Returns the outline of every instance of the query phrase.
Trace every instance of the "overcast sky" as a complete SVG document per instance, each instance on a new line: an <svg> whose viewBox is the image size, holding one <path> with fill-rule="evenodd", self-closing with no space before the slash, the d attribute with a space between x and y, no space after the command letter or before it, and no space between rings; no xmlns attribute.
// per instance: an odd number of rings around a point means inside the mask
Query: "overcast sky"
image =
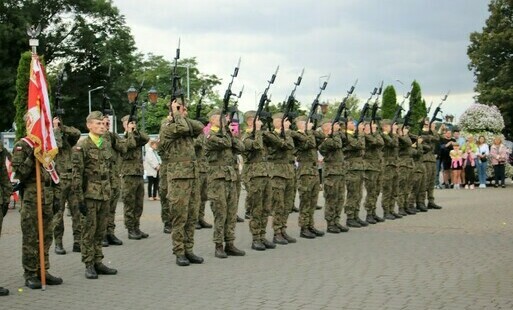
<svg viewBox="0 0 513 310"><path fill-rule="evenodd" d="M245 93L239 102L242 110L254 109L256 99L266 86L266 82L278 64L281 68L272 91L273 99L284 100L293 87L293 83L304 66L305 72L303 82L296 92L298 100L309 104L317 94L320 78L331 73L331 78L322 98L339 101L356 78L360 80L355 92L359 98L366 98L371 90L382 80L395 86L399 96L407 91L412 80L417 78L428 103L433 99L436 104L448 89L452 90L443 112L459 115L473 102L473 75L467 68L469 60L466 54L470 32L481 30L488 15L486 0L325 0L321 1L295 0L252 1L248 0L194 0L180 1L158 0L113 0L132 30L137 46L142 52L162 55L171 60L174 56L178 38L181 37L181 57L196 57L201 72L218 75L224 81L218 90L223 94L239 55L242 59L239 77L234 86L235 91L245 84Z"/></svg>

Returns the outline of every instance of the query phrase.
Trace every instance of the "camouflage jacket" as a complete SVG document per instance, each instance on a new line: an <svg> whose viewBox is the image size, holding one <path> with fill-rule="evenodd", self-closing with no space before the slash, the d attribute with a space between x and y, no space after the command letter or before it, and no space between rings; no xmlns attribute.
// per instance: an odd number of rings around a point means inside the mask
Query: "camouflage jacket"
<svg viewBox="0 0 513 310"><path fill-rule="evenodd" d="M132 148L135 146L135 139L125 139L121 137L117 134L112 132L107 132L103 137L106 142L110 145L110 150L112 154L111 161L112 159L111 174L111 187L114 189L120 187L120 179L122 160L122 154L126 153L129 146Z"/></svg>
<svg viewBox="0 0 513 310"><path fill-rule="evenodd" d="M410 135L405 135L403 136L399 136L399 166L404 167L413 168L412 147L413 142L409 136Z"/></svg>
<svg viewBox="0 0 513 310"><path fill-rule="evenodd" d="M396 134L390 133L391 134L385 133L381 133L381 136L384 142L383 155L384 161L386 166L397 166L398 156L398 150L399 144L398 137Z"/></svg>
<svg viewBox="0 0 513 310"><path fill-rule="evenodd" d="M136 176L144 176L143 157L143 152L142 147L146 145L149 140L149 136L145 133L136 130L132 132L125 133L125 137L127 140L126 152L121 155L122 159L121 168L121 175Z"/></svg>
<svg viewBox="0 0 513 310"><path fill-rule="evenodd" d="M325 176L332 175L344 175L345 173L343 146L342 139L340 135L335 134L331 136L327 136L324 140L319 146L319 151L324 158L323 160L324 162L323 173Z"/></svg>
<svg viewBox="0 0 513 310"><path fill-rule="evenodd" d="M34 149L28 142L21 138L14 146L12 161L12 167L15 178L20 180L24 185L25 189L23 199L29 201L36 202L36 170L35 166L38 162L34 155ZM52 182L50 174L41 165L41 180L43 192L43 204L51 204L53 201L53 191L58 189L59 185Z"/></svg>
<svg viewBox="0 0 513 310"><path fill-rule="evenodd" d="M244 151L242 154L244 163L243 168L242 175L245 182L249 181L251 178L258 177L267 177L270 175L269 162L268 164L266 153L267 151L264 145L263 138L263 131L255 131L255 137L253 138L251 133L245 133L242 138L243 143L244 147Z"/></svg>
<svg viewBox="0 0 513 310"><path fill-rule="evenodd" d="M71 161L72 151L72 147L77 143L79 139L81 134L79 130L73 127L62 125L63 126L54 129L54 133L57 145L59 149L58 153L55 158L56 171L61 179L67 179L71 180L72 165Z"/></svg>
<svg viewBox="0 0 513 310"><path fill-rule="evenodd" d="M382 137L379 133L375 132L371 134L365 134L365 152L363 157L365 164L365 170L370 171L382 171L382 161L383 155L382 150L384 146L384 141Z"/></svg>
<svg viewBox="0 0 513 310"><path fill-rule="evenodd" d="M207 136L205 144L205 152L209 167L208 174L208 180L222 179L229 181L237 181L238 179L237 171L235 170L234 159L234 151L241 153L244 149L243 145L240 139L234 137L230 134L225 134L220 132L216 132L214 128L212 128L209 135Z"/></svg>
<svg viewBox="0 0 513 310"><path fill-rule="evenodd" d="M191 179L199 177L199 169L194 147L194 139L201 134L204 127L200 121L192 120L176 113L174 121L167 121L162 125L160 133L160 144L158 153L163 155L161 162L167 166L162 169L166 169L167 177L173 179Z"/></svg>
<svg viewBox="0 0 513 310"><path fill-rule="evenodd" d="M343 141L343 149L344 157L347 163L347 169L356 171L365 169L364 165L363 156L365 152L365 139L364 135L358 135L356 138L353 132L348 132L346 133L341 133L342 143Z"/></svg>
<svg viewBox="0 0 513 310"><path fill-rule="evenodd" d="M270 163L271 177L279 177L287 179L293 179L295 176L293 156L294 158L294 141L288 132L283 139L277 131L270 132L266 130L263 134L264 143L268 151L268 159Z"/></svg>
<svg viewBox="0 0 513 310"><path fill-rule="evenodd" d="M76 194L79 203L84 202L84 199L90 199L104 201L110 200L111 192L111 182L112 154L110 142L104 140L100 148L95 144L89 136L81 141L73 148L72 161L73 166L72 181L72 189Z"/></svg>
<svg viewBox="0 0 513 310"><path fill-rule="evenodd" d="M436 157L434 153L436 146L440 141L440 138L438 134L424 131L423 132L421 136L423 140L423 144L422 142L423 148L423 155L422 160L425 162L436 162Z"/></svg>
<svg viewBox="0 0 513 310"><path fill-rule="evenodd" d="M200 134L197 138L194 139L194 143L195 153L200 173L207 173L209 165L205 154L205 149L206 137L204 134Z"/></svg>
<svg viewBox="0 0 513 310"><path fill-rule="evenodd" d="M12 185L9 179L8 174L7 168L5 164L6 158L9 157L8 151L0 143L0 163L5 163L0 165L0 206L6 204L4 203L9 203L12 192Z"/></svg>
<svg viewBox="0 0 513 310"><path fill-rule="evenodd" d="M318 171L317 164L318 160L317 145L317 138L321 139L325 136L323 134L317 131L311 130L307 132L295 131L290 131L290 134L293 139L296 151L296 155L298 164L297 176L308 175L318 175Z"/></svg>
<svg viewBox="0 0 513 310"><path fill-rule="evenodd" d="M414 143L411 147L411 154L414 166L414 172L417 173L422 173L424 172L423 165L424 165L422 160L423 154L423 144L418 145L418 143Z"/></svg>

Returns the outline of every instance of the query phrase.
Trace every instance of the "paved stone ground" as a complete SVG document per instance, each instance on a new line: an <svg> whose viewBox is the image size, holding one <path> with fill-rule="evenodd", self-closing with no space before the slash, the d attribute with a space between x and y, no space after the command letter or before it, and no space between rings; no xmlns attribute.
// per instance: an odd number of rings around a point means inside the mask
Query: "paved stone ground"
<svg viewBox="0 0 513 310"><path fill-rule="evenodd" d="M126 243L122 246L105 248L105 263L119 269L118 276L100 276L100 280L88 280L83 277L84 268L77 253L70 253L64 256L51 255L51 273L63 277L64 285L49 288L43 292L24 288L20 261L21 237L18 211L10 211L5 220L0 246L0 283L11 290L11 296L0 298L0 309L288 309L513 309L513 206L511 200L513 189L510 185L507 189L463 190L437 190L436 197L445 209L422 214L361 229L353 229L347 234L330 235L314 240L300 239L297 243L262 252L250 250L250 236L246 222L237 225L237 245L248 252L246 256L221 260L214 257L212 230L197 231L195 252L205 258L205 264L186 267L175 266L170 237L161 233L160 210L158 202L147 201L142 221L142 229L150 234L150 239L138 241L128 240L122 224L122 216L117 217L117 233ZM298 237L297 213L289 217L289 233ZM66 217L65 247L71 252L70 218ZM326 228L322 210L315 213L319 228ZM243 214L241 203L238 214ZM123 210L120 203L117 214ZM210 211L207 218L212 221Z"/></svg>

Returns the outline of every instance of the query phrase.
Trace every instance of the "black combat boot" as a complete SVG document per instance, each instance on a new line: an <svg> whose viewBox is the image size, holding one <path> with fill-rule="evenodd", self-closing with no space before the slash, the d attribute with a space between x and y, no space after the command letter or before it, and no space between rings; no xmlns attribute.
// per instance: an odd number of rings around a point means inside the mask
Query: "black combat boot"
<svg viewBox="0 0 513 310"><path fill-rule="evenodd" d="M107 234L107 238L109 245L116 245L118 246L123 244L123 242L119 239L112 233L113 234Z"/></svg>
<svg viewBox="0 0 513 310"><path fill-rule="evenodd" d="M322 208L322 206L318 205L317 205L315 209L317 210L321 210Z"/></svg>
<svg viewBox="0 0 513 310"><path fill-rule="evenodd" d="M109 243L106 237L104 237L104 239L102 241L102 247L108 247L109 245Z"/></svg>
<svg viewBox="0 0 513 310"><path fill-rule="evenodd" d="M246 210L245 215L245 219L251 219L251 215L250 215L249 211Z"/></svg>
<svg viewBox="0 0 513 310"><path fill-rule="evenodd" d="M85 277L88 279L98 279L98 275L93 265L94 264L89 264L91 265L86 265L85 273Z"/></svg>
<svg viewBox="0 0 513 310"><path fill-rule="evenodd" d="M301 238L312 239L316 238L316 235L308 229L306 228L301 228L300 236Z"/></svg>
<svg viewBox="0 0 513 310"><path fill-rule="evenodd" d="M236 222L239 223L243 223L245 220L239 216L237 214Z"/></svg>
<svg viewBox="0 0 513 310"><path fill-rule="evenodd" d="M341 232L341 231L338 226L334 225L328 225L327 230L328 234L329 233L337 234Z"/></svg>
<svg viewBox="0 0 513 310"><path fill-rule="evenodd" d="M282 230L282 234L283 238L285 238L286 239L288 243L296 243L297 241L296 239L288 235L285 230Z"/></svg>
<svg viewBox="0 0 513 310"><path fill-rule="evenodd" d="M399 210L398 214L399 214L403 217L405 217L409 214L403 209L405 208L399 208Z"/></svg>
<svg viewBox="0 0 513 310"><path fill-rule="evenodd" d="M72 251L78 253L82 252L81 251L81 248L80 243L76 242L74 242L73 245L73 247Z"/></svg>
<svg viewBox="0 0 513 310"><path fill-rule="evenodd" d="M403 216L399 214L392 210L390 213L397 219L403 218L401 217Z"/></svg>
<svg viewBox="0 0 513 310"><path fill-rule="evenodd" d="M392 215L389 211L385 211L384 214L384 218L387 220L394 220L396 219L395 216Z"/></svg>
<svg viewBox="0 0 513 310"><path fill-rule="evenodd" d="M198 221L198 222L201 227L201 228L205 228L209 229L212 228L212 224L211 224L207 222L206 222L203 218Z"/></svg>
<svg viewBox="0 0 513 310"><path fill-rule="evenodd" d="M365 227L369 225L369 223L368 223L365 221L364 221L357 216L356 216L355 220L363 227Z"/></svg>
<svg viewBox="0 0 513 310"><path fill-rule="evenodd" d="M39 277L34 274L27 277L26 276L25 282L25 286L26 286L32 289L41 289L42 287L41 281L40 281Z"/></svg>
<svg viewBox="0 0 513 310"><path fill-rule="evenodd" d="M47 271L45 275L46 277L46 284L51 285L61 285L63 282L62 278L58 277L56 277L52 275Z"/></svg>
<svg viewBox="0 0 513 310"><path fill-rule="evenodd" d="M283 245L287 245L288 243L288 242L281 233L276 233L278 234L275 234L273 239L273 243Z"/></svg>
<svg viewBox="0 0 513 310"><path fill-rule="evenodd" d="M291 211L290 213L299 213L299 208L295 206L294 206Z"/></svg>
<svg viewBox="0 0 513 310"><path fill-rule="evenodd" d="M128 238L134 240L138 240L142 239L142 236L134 229L130 229L132 230L128 230Z"/></svg>
<svg viewBox="0 0 513 310"><path fill-rule="evenodd" d="M117 274L117 270L113 268L108 267L102 263L101 262L94 265L94 269L96 270L97 274L106 275L113 275Z"/></svg>
<svg viewBox="0 0 513 310"><path fill-rule="evenodd" d="M415 215L417 213L414 207L410 206L408 207L406 207L405 210L408 215Z"/></svg>
<svg viewBox="0 0 513 310"><path fill-rule="evenodd" d="M138 227L135 229L137 233L141 236L142 239L145 239L149 237L149 234L145 233L146 232L141 231L139 227Z"/></svg>
<svg viewBox="0 0 513 310"><path fill-rule="evenodd" d="M385 219L380 217L375 213L372 214L372 215L375 221L379 223L382 222L386 221L385 220Z"/></svg>
<svg viewBox="0 0 513 310"><path fill-rule="evenodd" d="M336 223L336 225L340 230L342 232L348 232L349 230L349 228L339 223Z"/></svg>
<svg viewBox="0 0 513 310"><path fill-rule="evenodd" d="M67 253L63 246L62 241L56 241L55 244L55 253L58 255L65 255Z"/></svg>
<svg viewBox="0 0 513 310"><path fill-rule="evenodd" d="M192 264L201 264L205 261L204 260L203 258L196 255L192 252L186 252L185 256L189 261Z"/></svg>
<svg viewBox="0 0 513 310"><path fill-rule="evenodd" d="M440 206L433 202L434 203L428 203L428 204L427 208L430 209L438 209L436 210L442 209L442 206Z"/></svg>
<svg viewBox="0 0 513 310"><path fill-rule="evenodd" d="M199 222L198 220L195 225L195 229L197 230L201 230L202 228L202 227Z"/></svg>
<svg viewBox="0 0 513 310"><path fill-rule="evenodd" d="M417 208L418 211L423 212L428 212L428 211L427 207L423 204L422 203L418 203L416 208Z"/></svg>
<svg viewBox="0 0 513 310"><path fill-rule="evenodd" d="M368 214L366 217L366 222L369 224L377 224L377 221L375 220L373 215L372 214Z"/></svg>
<svg viewBox="0 0 513 310"><path fill-rule="evenodd" d="M263 237L262 242L264 245L266 249L272 249L276 248L276 244L270 241L265 238L264 239Z"/></svg>
<svg viewBox="0 0 513 310"><path fill-rule="evenodd" d="M348 218L346 222L346 225L349 227L356 228L360 228L363 226L361 225L360 225L358 221L357 221L353 218Z"/></svg>
<svg viewBox="0 0 513 310"><path fill-rule="evenodd" d="M257 251L264 251L267 249L261 240L253 240L251 248Z"/></svg>
<svg viewBox="0 0 513 310"><path fill-rule="evenodd" d="M311 226L310 228L309 226L309 230L313 233L318 237L321 237L325 235L325 232L317 229L315 227Z"/></svg>
<svg viewBox="0 0 513 310"><path fill-rule="evenodd" d="M163 233L166 234L171 234L172 230L171 225L170 223L165 223L164 226Z"/></svg>
<svg viewBox="0 0 513 310"><path fill-rule="evenodd" d="M225 252L222 243L216 243L215 246L215 257L220 258L227 258L228 256Z"/></svg>
<svg viewBox="0 0 513 310"><path fill-rule="evenodd" d="M245 256L245 251L239 249L232 243L234 242L227 242L224 249L225 253L230 256Z"/></svg>
<svg viewBox="0 0 513 310"><path fill-rule="evenodd" d="M9 295L9 290L5 288L1 287L0 288L0 296L5 296Z"/></svg>
<svg viewBox="0 0 513 310"><path fill-rule="evenodd" d="M179 266L189 266L190 264L190 262L185 255L177 255L176 258L176 264Z"/></svg>

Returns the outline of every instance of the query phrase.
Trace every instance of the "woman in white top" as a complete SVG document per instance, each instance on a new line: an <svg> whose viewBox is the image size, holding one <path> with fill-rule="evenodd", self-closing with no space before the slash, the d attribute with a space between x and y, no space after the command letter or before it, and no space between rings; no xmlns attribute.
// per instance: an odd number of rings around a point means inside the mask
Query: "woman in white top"
<svg viewBox="0 0 513 310"><path fill-rule="evenodd" d="M158 141L154 140L150 140L150 147L146 151L144 163L144 168L146 172L146 175L148 179L148 192L149 200L160 200L157 196L158 191L159 187L159 172L161 160L156 150L158 145Z"/></svg>
<svg viewBox="0 0 513 310"><path fill-rule="evenodd" d="M486 140L484 136L480 136L478 140L477 147L478 147L477 156L477 162L476 164L478 172L479 184L480 182L479 188L486 188L487 174L488 158L490 150L489 151L489 146L486 142Z"/></svg>

